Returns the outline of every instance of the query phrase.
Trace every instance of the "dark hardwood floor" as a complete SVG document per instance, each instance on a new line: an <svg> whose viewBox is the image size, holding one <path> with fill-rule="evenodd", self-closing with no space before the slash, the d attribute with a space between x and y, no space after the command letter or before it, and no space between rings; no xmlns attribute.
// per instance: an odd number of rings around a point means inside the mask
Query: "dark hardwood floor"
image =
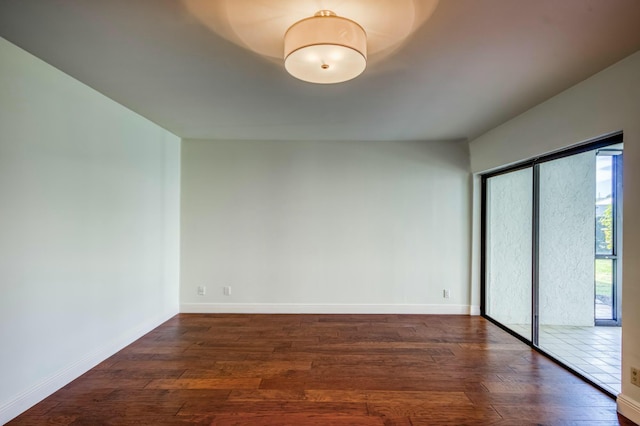
<svg viewBox="0 0 640 426"><path fill-rule="evenodd" d="M183 425L191 424L240 425L515 425L539 424L560 425L633 425L629 420L617 415L614 401L482 318L465 316L375 315L198 315L180 314L99 365L9 423L15 425Z"/></svg>

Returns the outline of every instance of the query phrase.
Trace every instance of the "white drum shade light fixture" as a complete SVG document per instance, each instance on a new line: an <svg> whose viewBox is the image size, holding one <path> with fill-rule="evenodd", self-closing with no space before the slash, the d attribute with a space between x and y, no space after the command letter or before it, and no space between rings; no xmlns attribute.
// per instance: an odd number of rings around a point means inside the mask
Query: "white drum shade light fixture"
<svg viewBox="0 0 640 426"><path fill-rule="evenodd" d="M286 70L293 76L301 80L313 83L326 84L338 83L350 80L358 76L365 70L367 62L367 38L365 30L357 23L349 19L339 16L329 10L321 10L311 17L298 21L287 30L284 36L284 61Z"/></svg>
<svg viewBox="0 0 640 426"><path fill-rule="evenodd" d="M359 75L367 68L372 72L378 71L377 65L396 52L410 39L411 35L430 18L437 6L438 0L175 0L185 5L190 14L219 36L258 55L281 68L284 62L285 69L296 78L309 82L324 84L337 83L353 79ZM409 66L397 63L395 67Z"/></svg>

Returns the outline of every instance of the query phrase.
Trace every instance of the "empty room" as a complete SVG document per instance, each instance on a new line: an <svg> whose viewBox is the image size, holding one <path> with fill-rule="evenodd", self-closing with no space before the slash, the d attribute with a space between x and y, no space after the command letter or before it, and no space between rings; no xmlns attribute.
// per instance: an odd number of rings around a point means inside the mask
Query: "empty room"
<svg viewBox="0 0 640 426"><path fill-rule="evenodd" d="M640 2L633 0L0 0L0 425L528 425L640 425L640 225L640 65Z"/></svg>

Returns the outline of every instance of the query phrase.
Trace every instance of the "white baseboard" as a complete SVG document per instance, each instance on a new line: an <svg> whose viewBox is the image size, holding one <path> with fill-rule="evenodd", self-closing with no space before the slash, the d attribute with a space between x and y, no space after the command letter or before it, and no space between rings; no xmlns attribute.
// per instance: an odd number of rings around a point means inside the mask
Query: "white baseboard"
<svg viewBox="0 0 640 426"><path fill-rule="evenodd" d="M228 313L251 314L434 314L467 315L473 314L474 307L467 305L405 304L391 304L387 305L379 304L299 304L279 303L275 304L259 303L252 304L220 303L182 303L180 307L180 313Z"/></svg>
<svg viewBox="0 0 640 426"><path fill-rule="evenodd" d="M635 423L640 425L640 403L632 399L621 393L617 398L617 411L624 416Z"/></svg>
<svg viewBox="0 0 640 426"><path fill-rule="evenodd" d="M86 354L47 378L8 401L0 404L0 424L5 424L86 372L125 347L176 315L179 312L171 312L157 317L133 329L126 332L97 349Z"/></svg>
<svg viewBox="0 0 640 426"><path fill-rule="evenodd" d="M473 316L477 316L481 315L481 313L480 306L476 305L471 305L469 315Z"/></svg>

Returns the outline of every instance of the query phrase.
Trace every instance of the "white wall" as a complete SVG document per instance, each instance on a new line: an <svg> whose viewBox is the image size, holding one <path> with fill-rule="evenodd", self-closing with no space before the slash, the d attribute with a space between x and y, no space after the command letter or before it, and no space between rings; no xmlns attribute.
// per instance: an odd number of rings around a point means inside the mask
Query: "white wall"
<svg viewBox="0 0 640 426"><path fill-rule="evenodd" d="M182 147L181 310L187 312L421 312L468 313L470 300L470 179L467 144L457 142L315 142L184 140ZM197 286L207 286L207 295L197 296ZM223 296L222 286L232 286L232 296ZM444 300L442 290L451 290L451 298Z"/></svg>
<svg viewBox="0 0 640 426"><path fill-rule="evenodd" d="M618 400L618 409L633 420L640 423L640 388L630 384L630 366L640 367L640 310L636 307L640 299L640 254L640 226L635 219L640 216L640 51L622 61L470 142L471 166L473 172L481 172L559 149L609 133L623 130L625 147L623 171L624 191L624 238L623 295L622 300L623 316L622 393ZM479 242L474 240L474 258L479 254ZM479 206L474 204L474 213L478 214ZM476 283L479 271L474 269Z"/></svg>
<svg viewBox="0 0 640 426"><path fill-rule="evenodd" d="M171 134L0 38L0 346L0 423L3 423L176 313L178 309L179 207L179 139Z"/></svg>

